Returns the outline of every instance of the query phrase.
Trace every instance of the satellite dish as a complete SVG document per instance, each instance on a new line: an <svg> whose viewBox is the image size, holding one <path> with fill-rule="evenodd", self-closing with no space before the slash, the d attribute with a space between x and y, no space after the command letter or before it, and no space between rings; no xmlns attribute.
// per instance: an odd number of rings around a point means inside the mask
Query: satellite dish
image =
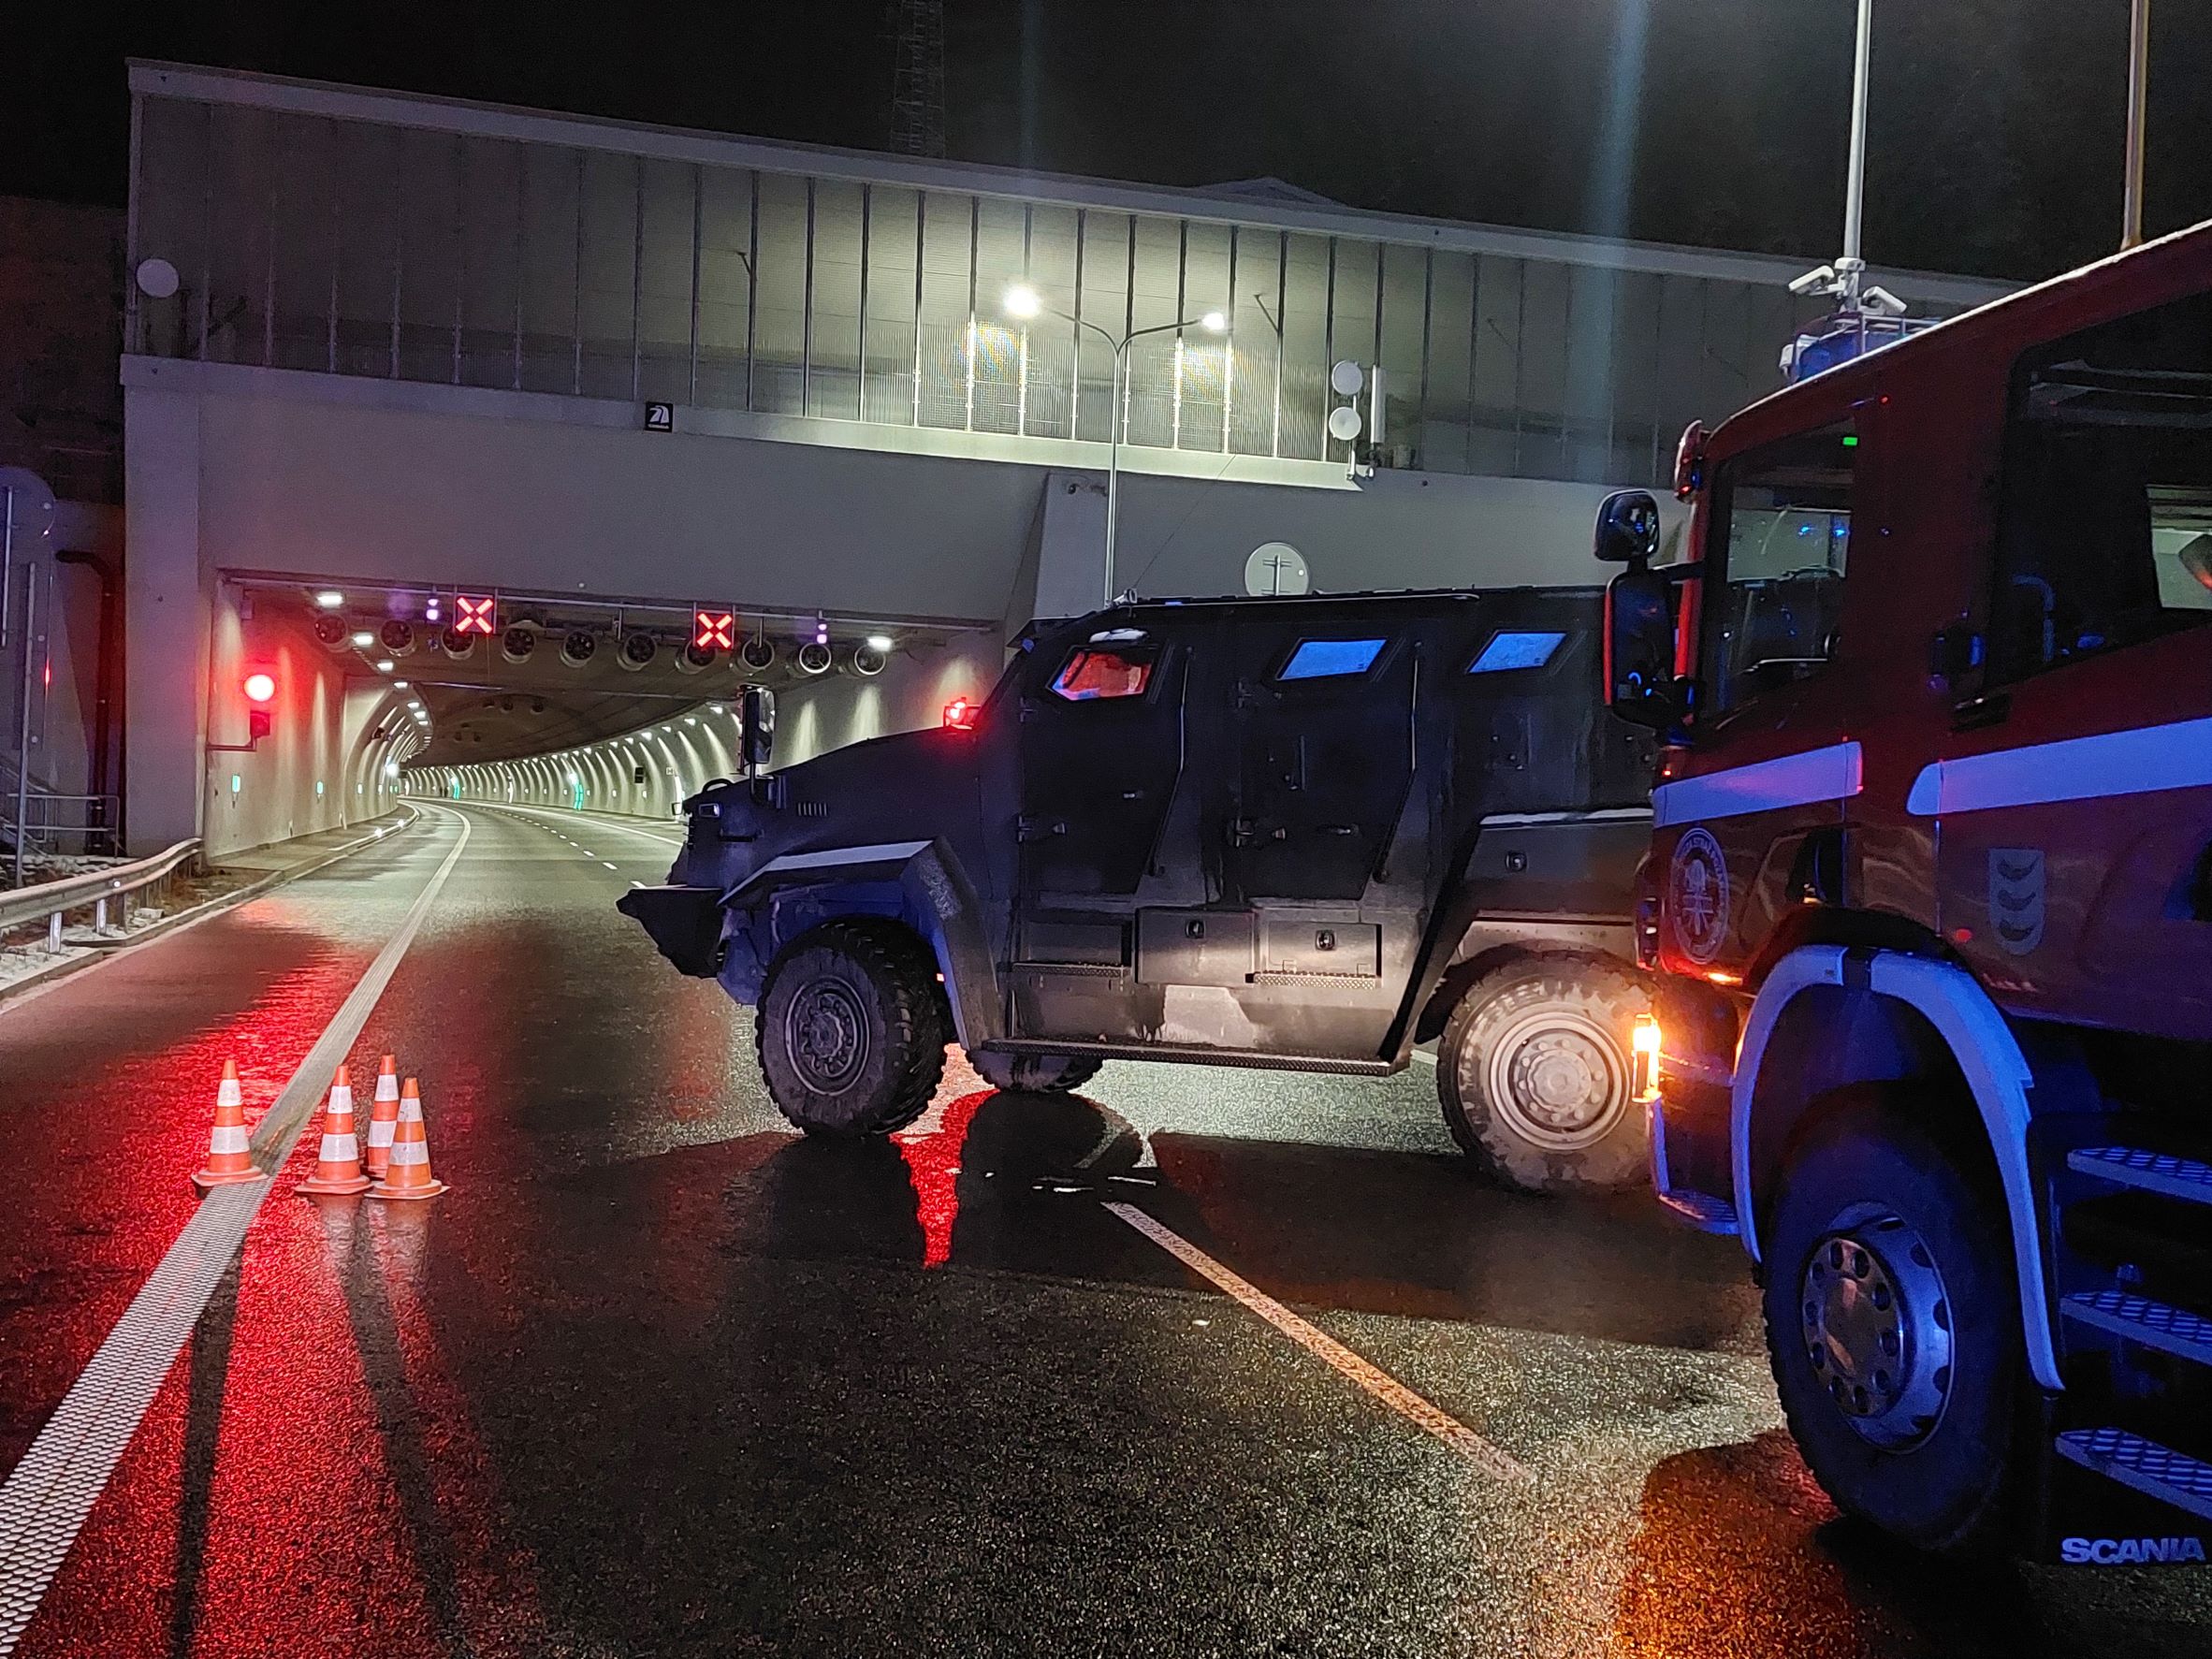
<svg viewBox="0 0 2212 1659"><path fill-rule="evenodd" d="M1338 360L1331 369L1330 381L1332 390L1340 396L1352 397L1360 391L1363 383L1362 371L1358 363L1351 359Z"/></svg>
<svg viewBox="0 0 2212 1659"><path fill-rule="evenodd" d="M144 295L154 299L165 299L176 295L180 285L180 276L174 265L166 259L156 256L140 261L135 273L137 284Z"/></svg>
<svg viewBox="0 0 2212 1659"><path fill-rule="evenodd" d="M1331 438L1348 443L1358 438L1361 430L1361 423L1358 411L1349 405L1343 405L1332 410L1328 417L1327 429Z"/></svg>
<svg viewBox="0 0 2212 1659"><path fill-rule="evenodd" d="M1259 546L1248 557L1244 569L1245 590L1253 596L1267 597L1300 595L1309 591L1310 575L1304 559L1291 545L1274 540Z"/></svg>

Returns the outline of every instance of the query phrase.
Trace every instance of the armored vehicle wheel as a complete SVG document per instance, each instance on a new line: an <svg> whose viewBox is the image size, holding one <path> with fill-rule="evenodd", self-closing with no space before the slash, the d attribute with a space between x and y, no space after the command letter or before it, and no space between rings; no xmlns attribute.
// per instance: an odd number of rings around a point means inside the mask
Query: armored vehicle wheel
<svg viewBox="0 0 2212 1659"><path fill-rule="evenodd" d="M1628 972L1598 961L1561 956L1518 961L1475 982L1453 1009L1440 1040L1437 1075L1445 1119L1457 1142L1479 1167L1505 1184L1526 1192L1622 1187L1648 1179L1648 1124L1633 1096L1632 1041L1634 1020L1649 1006L1644 993Z"/></svg>
<svg viewBox="0 0 2212 1659"><path fill-rule="evenodd" d="M755 1021L756 1050L769 1091L785 1116L806 1132L853 1136L885 1134L913 1121L924 1110L941 1075L946 1034L933 961L917 939L892 924L841 921L825 924L792 941L769 968Z"/></svg>
<svg viewBox="0 0 2212 1659"><path fill-rule="evenodd" d="M1818 1116L1792 1148L1762 1220L1765 1321L1770 1361L1788 1425L1811 1469L1840 1507L1922 1549L1970 1551L1995 1544L2003 1533L2006 1489L2023 1386L2019 1305L2005 1214L1993 1171L1930 1132L1948 1103L1912 1084L1855 1084L1814 1104Z"/></svg>
<svg viewBox="0 0 2212 1659"><path fill-rule="evenodd" d="M995 1088L1004 1092L1067 1092L1080 1087L1097 1074L1102 1062L1094 1058L1060 1055L1013 1055L985 1050L971 1052L968 1057L979 1074Z"/></svg>

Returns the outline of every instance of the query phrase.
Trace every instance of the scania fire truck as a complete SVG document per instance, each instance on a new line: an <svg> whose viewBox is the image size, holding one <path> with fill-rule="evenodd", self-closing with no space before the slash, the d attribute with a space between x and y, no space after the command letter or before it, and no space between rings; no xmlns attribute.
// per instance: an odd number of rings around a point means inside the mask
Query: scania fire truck
<svg viewBox="0 0 2212 1659"><path fill-rule="evenodd" d="M1759 1271L1770 1361L1788 1422L1812 1471L1841 1508L1930 1550L2004 1546L2079 1563L2203 1562L2212 1525L2212 223L2054 280L1799 382L1681 443L1675 484L1692 510L1680 562L1657 564L1657 503L1638 491L1608 499L1597 523L1597 555L1626 565L1608 589L1605 677L1613 710L1661 734L1652 848L1639 878L1636 924L1661 1033L1652 1147L1659 1196L1696 1225L1739 1235Z"/></svg>

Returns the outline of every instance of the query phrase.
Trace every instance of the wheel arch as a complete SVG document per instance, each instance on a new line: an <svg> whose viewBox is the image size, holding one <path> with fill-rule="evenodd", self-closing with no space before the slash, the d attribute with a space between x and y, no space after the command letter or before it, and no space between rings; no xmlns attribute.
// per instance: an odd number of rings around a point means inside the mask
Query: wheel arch
<svg viewBox="0 0 2212 1659"><path fill-rule="evenodd" d="M792 941L829 921L861 918L901 924L929 949L942 979L956 1037L964 1046L999 1036L993 964L981 902L953 854L939 842L919 842L837 849L778 858L723 896L730 947L722 982L739 1001L756 1004L766 966Z"/></svg>
<svg viewBox="0 0 2212 1659"><path fill-rule="evenodd" d="M1959 1123L1988 1154L2005 1201L2030 1371L2042 1387L2061 1387L2052 1338L2043 1243L2027 1147L2032 1070L2009 1024L1976 981L1960 968L1930 957L1832 945L1807 945L1780 959L1762 983L1744 1027L1731 1088L1731 1153L1737 1214L1746 1249L1758 1261L1762 1207L1790 1141L1807 1126L1814 1101L1831 1090L1855 1083L1915 1081L1947 1084L1961 1105Z"/></svg>

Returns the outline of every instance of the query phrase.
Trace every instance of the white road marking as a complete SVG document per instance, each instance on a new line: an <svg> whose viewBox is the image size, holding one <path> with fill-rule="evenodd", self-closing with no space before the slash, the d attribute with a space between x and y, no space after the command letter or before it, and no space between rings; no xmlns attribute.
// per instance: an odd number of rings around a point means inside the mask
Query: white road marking
<svg viewBox="0 0 2212 1659"><path fill-rule="evenodd" d="M1455 1450L1485 1473L1501 1481L1523 1483L1533 1478L1528 1469L1510 1455L1325 1333L1137 1207L1111 1201L1103 1207L1373 1396Z"/></svg>
<svg viewBox="0 0 2212 1659"><path fill-rule="evenodd" d="M605 867L611 870L615 870L618 866L614 862L603 860L601 861Z"/></svg>
<svg viewBox="0 0 2212 1659"><path fill-rule="evenodd" d="M0 1489L0 1656L11 1653L217 1286L238 1251L271 1184L218 1187L205 1199ZM253 1134L257 1164L269 1171L281 1167L319 1100L329 1077L356 1041L469 841L470 820L458 814L462 833L376 958L331 1019Z"/></svg>
<svg viewBox="0 0 2212 1659"><path fill-rule="evenodd" d="M666 836L611 816L593 816L589 822L596 827L618 830L645 837L664 846L680 848L684 844L681 837ZM531 808L501 804L496 809L518 814L567 838L564 833L540 814L557 809ZM489 803L463 803L467 805L486 806Z"/></svg>

